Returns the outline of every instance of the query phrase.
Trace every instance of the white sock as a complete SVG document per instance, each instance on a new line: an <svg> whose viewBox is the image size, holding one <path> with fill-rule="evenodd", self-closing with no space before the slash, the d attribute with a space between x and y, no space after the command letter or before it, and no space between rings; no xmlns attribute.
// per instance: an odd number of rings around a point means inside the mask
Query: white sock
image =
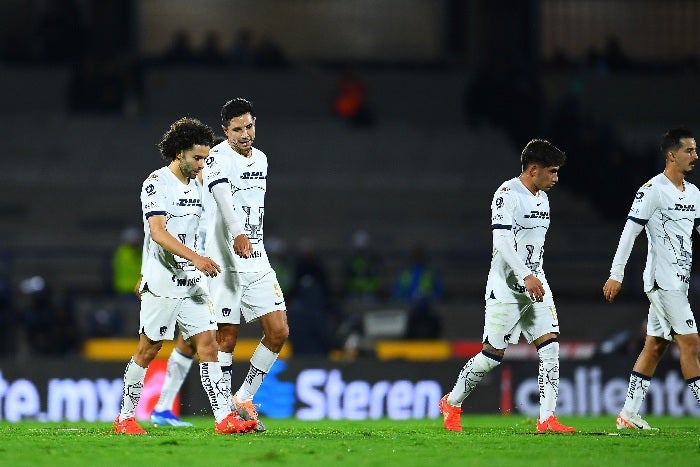
<svg viewBox="0 0 700 467"><path fill-rule="evenodd" d="M623 408L623 411L625 411L631 415L638 414L649 387L651 378L636 372L632 370L631 374L627 394Z"/></svg>
<svg viewBox="0 0 700 467"><path fill-rule="evenodd" d="M224 377L219 362L200 362L200 379L205 392L208 398L215 418L217 423L221 422L231 411L223 384Z"/></svg>
<svg viewBox="0 0 700 467"><path fill-rule="evenodd" d="M125 370L123 381L123 393L122 402L120 410L119 420L121 421L135 416L136 408L139 402L144 383L146 368L143 368L136 364L132 358L128 363Z"/></svg>
<svg viewBox="0 0 700 467"><path fill-rule="evenodd" d="M474 389L486 374L501 363L502 357L483 351L481 351L467 362L463 367L453 388L448 397L447 402L451 405L456 406L460 406L463 401Z"/></svg>
<svg viewBox="0 0 700 467"><path fill-rule="evenodd" d="M228 406L231 407L233 395L232 390L232 353L218 351L218 361L220 365L221 370L223 373L223 378L222 387L225 392L223 393L227 396L228 402Z"/></svg>
<svg viewBox="0 0 700 467"><path fill-rule="evenodd" d="M188 357L180 353L177 349L173 349L167 363L167 369L160 396L154 410L159 411L171 410L175 399L185 379L193 361L193 357Z"/></svg>
<svg viewBox="0 0 700 467"><path fill-rule="evenodd" d="M240 402L244 402L253 400L255 394L261 385L264 378L270 370L272 366L277 359L279 354L271 351L260 342L256 348L251 358L249 371L237 393L237 397Z"/></svg>
<svg viewBox="0 0 700 467"><path fill-rule="evenodd" d="M689 379L689 380L686 381L691 391L695 397L697 402L700 403L700 376Z"/></svg>
<svg viewBox="0 0 700 467"><path fill-rule="evenodd" d="M553 339L542 344L537 350L539 357L538 384L540 395L540 422L543 422L553 415L555 411L557 402L559 382L559 344L557 340Z"/></svg>

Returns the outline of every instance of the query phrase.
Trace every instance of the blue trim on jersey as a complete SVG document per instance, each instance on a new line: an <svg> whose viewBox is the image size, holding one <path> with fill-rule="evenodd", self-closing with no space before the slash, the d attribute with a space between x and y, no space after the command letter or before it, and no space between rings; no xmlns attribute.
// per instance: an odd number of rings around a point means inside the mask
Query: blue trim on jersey
<svg viewBox="0 0 700 467"><path fill-rule="evenodd" d="M640 225L645 226L648 221L648 220L641 219L630 216L628 216L627 219L632 221Z"/></svg>
<svg viewBox="0 0 700 467"><path fill-rule="evenodd" d="M228 183L229 180L226 178L221 178L223 179L218 179L210 183L208 186L209 191L211 192L214 185L221 183Z"/></svg>
<svg viewBox="0 0 700 467"><path fill-rule="evenodd" d="M148 212L145 214L145 218L147 219L152 216L157 215L167 216L167 212L165 211L150 211L152 212Z"/></svg>
<svg viewBox="0 0 700 467"><path fill-rule="evenodd" d="M492 226L491 226L493 230L500 229L511 230L513 226L509 225L497 224L492 224Z"/></svg>

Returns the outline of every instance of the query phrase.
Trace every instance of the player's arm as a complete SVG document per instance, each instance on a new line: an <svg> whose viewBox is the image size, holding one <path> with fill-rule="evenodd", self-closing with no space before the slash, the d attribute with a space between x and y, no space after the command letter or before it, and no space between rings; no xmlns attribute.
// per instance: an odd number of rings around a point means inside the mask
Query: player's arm
<svg viewBox="0 0 700 467"><path fill-rule="evenodd" d="M233 248L235 253L241 257L245 258L250 257L253 251L253 247L245 233L243 228L237 220L233 206L233 196L229 188L223 183L218 183L211 186L211 191L227 229L233 240Z"/></svg>
<svg viewBox="0 0 700 467"><path fill-rule="evenodd" d="M643 229L647 221L629 216L626 222L621 235L613 261L608 280L604 283L603 292L604 297L607 301L612 302L619 292L621 287L624 276L624 270L632 250L636 238Z"/></svg>
<svg viewBox="0 0 700 467"><path fill-rule="evenodd" d="M540 279L535 276L518 255L514 247L514 241L511 226L493 225L493 246L501 255L518 279L522 280L525 288L528 294L533 301L542 301L545 293L543 285Z"/></svg>
<svg viewBox="0 0 700 467"><path fill-rule="evenodd" d="M166 228L166 219L164 215L155 214L148 217L148 221L151 238L164 249L175 255L179 256L192 262L196 269L208 276L214 277L221 271L221 267L211 259L207 257L201 256L174 237Z"/></svg>

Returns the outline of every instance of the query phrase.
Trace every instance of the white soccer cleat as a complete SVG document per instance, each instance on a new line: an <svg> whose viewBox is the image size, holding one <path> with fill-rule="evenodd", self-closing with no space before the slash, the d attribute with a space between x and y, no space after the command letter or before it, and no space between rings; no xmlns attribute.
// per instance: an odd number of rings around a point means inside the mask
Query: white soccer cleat
<svg viewBox="0 0 700 467"><path fill-rule="evenodd" d="M616 421L616 426L618 430L628 429L637 430L658 430L658 428L653 428L638 414L631 414L624 410L618 414Z"/></svg>

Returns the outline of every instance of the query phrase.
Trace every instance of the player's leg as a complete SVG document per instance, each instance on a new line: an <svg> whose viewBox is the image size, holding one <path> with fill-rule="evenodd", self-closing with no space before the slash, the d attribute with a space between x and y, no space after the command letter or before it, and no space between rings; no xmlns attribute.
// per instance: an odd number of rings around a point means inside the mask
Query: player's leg
<svg viewBox="0 0 700 467"><path fill-rule="evenodd" d="M232 357L235 347L239 330L239 324L224 323L219 322L216 337L218 344L218 361L224 374L223 386L229 402L229 406L233 406L232 372L233 368Z"/></svg>
<svg viewBox="0 0 700 467"><path fill-rule="evenodd" d="M182 386L192 364L194 353L192 345L182 337L181 331L177 336L175 346L167 362L166 374L158 401L155 406L151 416L151 422L155 425L159 425L181 427L188 427L193 425L191 423L182 421L171 410L176 397Z"/></svg>
<svg viewBox="0 0 700 467"><path fill-rule="evenodd" d="M119 414L115 421L113 429L116 433L127 434L142 434L147 433L136 424L135 413L142 392L145 375L148 366L157 355L162 345L162 339L170 339L174 338L176 309L178 304L178 300L156 297L149 293L144 293L141 298L139 342L135 353L125 369L122 401Z"/></svg>
<svg viewBox="0 0 700 467"><path fill-rule="evenodd" d="M264 335L255 350L250 360L249 370L240 387L233 397L234 405L243 419L257 420L256 431L265 431L265 426L259 421L257 412L253 400L264 379L274 364L289 334L289 329L285 310L277 310L259 317Z"/></svg>
<svg viewBox="0 0 700 467"><path fill-rule="evenodd" d="M638 356L631 372L625 402L616 420L616 428L621 429L651 429L650 425L638 415L659 362L666 351L671 342L671 329L663 308L668 305L658 288L647 293L650 302L650 306L647 319L647 334L643 348Z"/></svg>
<svg viewBox="0 0 700 467"><path fill-rule="evenodd" d="M680 353L680 365L683 376L696 399L700 404L700 362L697 355L700 351L700 337L697 332L693 334L679 335L675 335L674 339L678 346Z"/></svg>
<svg viewBox="0 0 700 467"><path fill-rule="evenodd" d="M523 333L528 342L536 347L539 361L538 370L538 384L540 395L540 412L537 423L536 430L540 432L570 433L577 431L572 427L564 425L557 419L555 414L558 396L560 359L559 354L559 323L555 305L551 293L545 295L543 302L533 302L530 308L522 314L520 321L523 328Z"/></svg>
<svg viewBox="0 0 700 467"><path fill-rule="evenodd" d="M566 433L575 432L574 428L560 423L555 414L558 396L559 380L559 348L558 335L554 333L548 333L535 340L533 343L537 349L539 361L538 370L538 384L540 395L540 413L537 423L537 432L549 432Z"/></svg>
<svg viewBox="0 0 700 467"><path fill-rule="evenodd" d="M442 398L439 404L440 410L443 415L443 422L446 429L452 431L462 431L461 422L461 404L477 386L484 376L501 363L510 338L518 321L519 311L517 304L503 304L489 298L486 304L482 351L467 361L460 372L452 390Z"/></svg>
<svg viewBox="0 0 700 467"><path fill-rule="evenodd" d="M256 431L265 431L265 427L259 420L257 410L253 402L254 397L266 376L277 359L281 350L289 335L289 329L284 298L274 272L270 271L252 281L243 296L241 310L247 322L259 319L264 333L263 337L252 355L248 372L241 386L233 397L234 406L243 418L258 421Z"/></svg>
<svg viewBox="0 0 700 467"><path fill-rule="evenodd" d="M213 306L218 327L216 338L218 345L218 361L223 372L224 377L222 385L229 400L229 406L233 406L232 377L232 355L236 344L241 317L241 297L247 285L242 280L246 277L237 273L228 273L217 276L209 281L211 300Z"/></svg>
<svg viewBox="0 0 700 467"><path fill-rule="evenodd" d="M209 400L215 419L215 432L225 434L250 431L254 428L255 423L246 422L235 416L232 412L224 383L224 375L218 360L218 346L216 338L216 325L213 320L213 310L208 302L199 302L191 299L187 304L182 307L177 319L184 338L189 339L198 355L200 362L200 379L204 390Z"/></svg>

